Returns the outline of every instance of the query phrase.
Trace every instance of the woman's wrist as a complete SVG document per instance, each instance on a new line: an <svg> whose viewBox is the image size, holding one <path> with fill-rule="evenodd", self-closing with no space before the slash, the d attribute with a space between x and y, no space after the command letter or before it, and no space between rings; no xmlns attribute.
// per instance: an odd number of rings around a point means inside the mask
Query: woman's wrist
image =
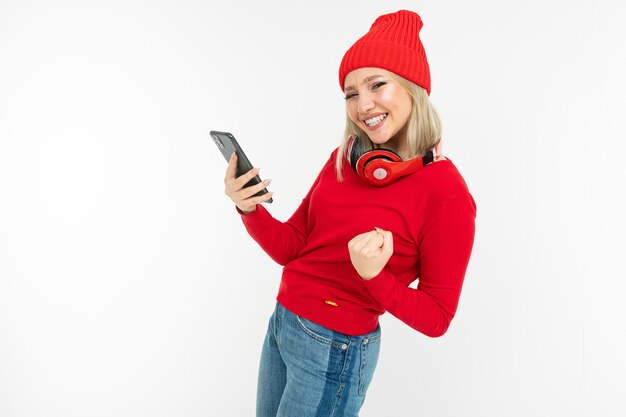
<svg viewBox="0 0 626 417"><path fill-rule="evenodd" d="M250 214L251 213L255 211L256 211L257 207L256 205L251 209L245 209L245 210L238 206L236 206L237 211L241 214L244 215Z"/></svg>

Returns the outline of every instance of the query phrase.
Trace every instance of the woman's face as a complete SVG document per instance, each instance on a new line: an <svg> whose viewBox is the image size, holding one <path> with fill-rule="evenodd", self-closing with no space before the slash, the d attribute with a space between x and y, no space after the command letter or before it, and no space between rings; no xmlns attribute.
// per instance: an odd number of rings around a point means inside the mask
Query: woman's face
<svg viewBox="0 0 626 417"><path fill-rule="evenodd" d="M379 145L384 144L388 148L405 153L406 143L404 136L406 126L412 110L412 101L408 92L390 76L390 71L377 68L367 67L357 69L348 73L345 79L345 84L346 107L349 118L366 133L372 142Z"/></svg>

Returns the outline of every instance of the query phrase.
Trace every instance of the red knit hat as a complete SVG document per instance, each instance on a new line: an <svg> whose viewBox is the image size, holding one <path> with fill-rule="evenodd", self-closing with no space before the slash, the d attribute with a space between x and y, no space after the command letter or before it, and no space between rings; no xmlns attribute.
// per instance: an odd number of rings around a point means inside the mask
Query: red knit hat
<svg viewBox="0 0 626 417"><path fill-rule="evenodd" d="M353 70L364 67L375 67L385 69L403 77L422 87L430 94L430 74L429 67L423 46L419 38L419 33L423 25L420 15L404 9L394 13L383 15L377 18L366 35L362 37L347 51L342 60L339 71L339 81L342 91L344 90L344 83L346 75Z"/></svg>

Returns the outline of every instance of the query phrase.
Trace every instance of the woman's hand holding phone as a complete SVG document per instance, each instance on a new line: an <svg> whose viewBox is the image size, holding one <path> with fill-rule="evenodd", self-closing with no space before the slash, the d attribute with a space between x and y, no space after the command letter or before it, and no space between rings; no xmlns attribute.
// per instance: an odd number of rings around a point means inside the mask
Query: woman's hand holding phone
<svg viewBox="0 0 626 417"><path fill-rule="evenodd" d="M237 159L237 154L233 153L230 158L224 181L225 185L225 193L239 209L243 214L255 211L258 204L266 202L271 199L273 192L269 192L260 196L253 196L268 186L272 179L267 179L255 185L244 188L244 185L248 183L254 177L259 174L259 168L254 168L239 177L236 177Z"/></svg>

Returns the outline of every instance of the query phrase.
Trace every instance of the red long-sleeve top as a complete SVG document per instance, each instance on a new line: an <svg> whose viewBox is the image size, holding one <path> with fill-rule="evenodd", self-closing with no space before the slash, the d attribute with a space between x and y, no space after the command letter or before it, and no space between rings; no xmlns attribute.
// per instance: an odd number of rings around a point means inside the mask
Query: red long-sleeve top
<svg viewBox="0 0 626 417"><path fill-rule="evenodd" d="M293 313L339 332L351 335L361 335L375 330L380 315L387 311L421 333L431 337L439 337L445 333L456 311L474 240L476 206L463 178L449 159L429 164L421 170L384 187L374 187L367 184L345 163L343 183L338 181L334 165L336 149L321 171L310 190L289 220L282 222L276 219L260 204L254 212L241 216L246 229L271 258L284 267L277 300ZM355 270L349 258L348 242L358 234L371 231L376 227L392 232L394 253L380 274L369 280L362 279ZM419 278L417 289L408 286Z"/></svg>

